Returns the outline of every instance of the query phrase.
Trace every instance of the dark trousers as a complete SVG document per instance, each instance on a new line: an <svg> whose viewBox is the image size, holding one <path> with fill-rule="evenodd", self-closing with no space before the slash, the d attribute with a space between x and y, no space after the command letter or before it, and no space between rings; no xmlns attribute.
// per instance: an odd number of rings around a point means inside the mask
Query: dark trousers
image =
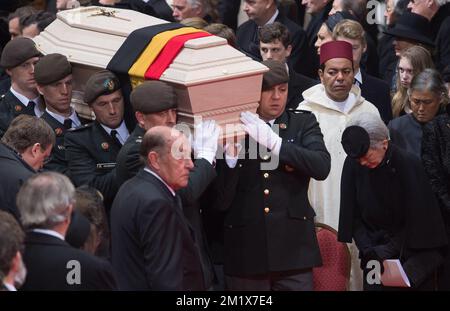
<svg viewBox="0 0 450 311"><path fill-rule="evenodd" d="M312 269L305 269L303 270L299 270L284 272L272 272L266 275L239 277L226 275L225 277L226 285L228 290L245 291L313 291L313 280Z"/></svg>

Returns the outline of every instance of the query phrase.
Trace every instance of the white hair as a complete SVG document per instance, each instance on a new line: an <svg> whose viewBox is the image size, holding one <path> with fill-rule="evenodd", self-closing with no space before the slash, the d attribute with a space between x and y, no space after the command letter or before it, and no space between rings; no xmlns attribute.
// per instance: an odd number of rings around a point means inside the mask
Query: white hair
<svg viewBox="0 0 450 311"><path fill-rule="evenodd" d="M58 224L64 221L69 217L70 205L74 203L75 189L70 180L65 176L59 173L53 172L44 172L33 176L26 181L19 191L17 198L17 206L20 212L22 223L25 228L41 228L50 229L54 227Z"/></svg>
<svg viewBox="0 0 450 311"><path fill-rule="evenodd" d="M358 114L351 118L347 124L347 127L352 126L359 126L363 128L368 132L370 140L370 148L378 148L381 142L385 140L389 140L389 131L387 127L380 117L380 116L373 113L365 112Z"/></svg>

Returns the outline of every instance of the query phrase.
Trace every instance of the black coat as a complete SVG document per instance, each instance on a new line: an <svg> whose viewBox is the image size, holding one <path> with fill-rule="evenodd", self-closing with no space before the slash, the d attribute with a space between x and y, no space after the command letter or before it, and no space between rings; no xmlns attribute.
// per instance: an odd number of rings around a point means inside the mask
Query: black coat
<svg viewBox="0 0 450 311"><path fill-rule="evenodd" d="M26 236L25 243L24 263L27 269L27 275L26 280L21 290L91 290L112 290L116 289L116 284L111 265L107 262L88 253L72 247L64 241L50 235L34 232L28 232ZM80 284L69 284L66 279L72 279L69 274L74 268L70 261L78 261L77 265L80 269Z"/></svg>
<svg viewBox="0 0 450 311"><path fill-rule="evenodd" d="M113 140L111 136L106 132L98 122L95 122L67 131L64 142L66 150L66 159L69 166L69 173L72 180L76 186L84 185L88 185L97 189L103 194L105 206L108 210L111 205L118 188L116 181L116 172L115 168L116 164L116 158L121 146Z"/></svg>
<svg viewBox="0 0 450 311"><path fill-rule="evenodd" d="M27 164L21 157L20 155L2 143L0 143L0 174L1 178L0 187L0 210L4 210L13 214L18 221L20 221L19 212L16 206L16 196L20 188L27 179L35 173L34 169Z"/></svg>
<svg viewBox="0 0 450 311"><path fill-rule="evenodd" d="M404 150L413 154L420 159L421 157L421 149L423 129L423 125L416 120L412 114L408 114L392 119L388 125L390 136L393 143Z"/></svg>
<svg viewBox="0 0 450 311"><path fill-rule="evenodd" d="M241 2L240 0L219 0L218 7L218 11L221 22L229 27L235 31L236 31L237 27L239 10L240 10Z"/></svg>
<svg viewBox="0 0 450 311"><path fill-rule="evenodd" d="M413 287L419 287L434 271L439 266L443 259L439 249L447 244L447 239L441 213L419 159L394 145L390 144L386 152L385 158L379 166L373 169L361 166L356 160L347 157L344 164L341 182L341 199L338 237L339 241L351 243L353 238L359 250L363 268L368 260L400 259Z"/></svg>
<svg viewBox="0 0 450 311"><path fill-rule="evenodd" d="M321 258L315 233L314 222L315 213L308 200L307 191L310 178L324 180L330 171L330 156L324 144L322 133L314 115L310 113L286 111L274 123L280 125L280 135L283 139L279 160L274 169L261 167L269 163L259 158L250 160L251 154L246 147L246 159L239 159L235 168L231 169L222 161L217 180L217 202L213 205L220 210L226 210L224 229L224 249L225 273L236 276L262 275L271 272L303 269L321 265Z"/></svg>
<svg viewBox="0 0 450 311"><path fill-rule="evenodd" d="M68 163L66 159L64 142L64 138L67 131L64 126L64 124L62 124L48 113L49 112L45 111L41 118L46 121L55 133L56 141L51 153L51 157L49 162L45 164L44 169L50 171L55 171L63 174L70 177ZM79 117L82 124L85 124L93 121L84 119Z"/></svg>
<svg viewBox="0 0 450 311"><path fill-rule="evenodd" d="M450 82L450 16L444 20L441 26L440 30L436 38L435 45L436 43L436 66L443 76L445 82Z"/></svg>
<svg viewBox="0 0 450 311"><path fill-rule="evenodd" d="M361 91L361 96L374 105L379 111L381 117L386 124L392 119L392 112L390 92L390 88L389 84L382 80L372 76L368 74L364 71L361 71L362 79L362 85L360 85Z"/></svg>
<svg viewBox="0 0 450 311"><path fill-rule="evenodd" d="M111 217L112 251L112 263L118 279L119 288L123 290L204 290L205 288L201 262L195 235L183 214L181 203L178 196L174 197L163 183L147 171L141 170L137 175L128 181L120 188L113 205Z"/></svg>
<svg viewBox="0 0 450 311"><path fill-rule="evenodd" d="M296 109L300 103L304 100L302 94L306 90L315 85L319 83L319 81L310 78L296 72L289 67L289 73L288 94L288 98L287 102L286 109Z"/></svg>
<svg viewBox="0 0 450 311"><path fill-rule="evenodd" d="M392 82L392 79L394 75L396 70L396 66L398 61L393 44L394 37L387 35L383 35L379 41L378 47L379 63L379 76L390 86Z"/></svg>
<svg viewBox="0 0 450 311"><path fill-rule="evenodd" d="M184 214L190 224L196 235L201 257L202 265L206 289L211 286L214 276L212 262L203 228L201 209L199 201L208 186L215 177L216 173L215 169L209 162L204 159L197 159L194 163L194 168L191 172L189 178L188 186L178 191L182 201ZM121 149L117 157L117 161L116 174L119 187L128 180L136 175L140 169L144 168L144 163L140 160L139 152L143 136L146 131L139 126L136 127Z"/></svg>
<svg viewBox="0 0 450 311"><path fill-rule="evenodd" d="M422 147L422 158L423 164L430 181L432 188L438 199L448 226L450 223L450 139L450 117L448 113L436 116L436 117L424 126L423 130Z"/></svg>
<svg viewBox="0 0 450 311"><path fill-rule="evenodd" d="M279 22L287 27L291 36L292 51L287 63L298 72L308 76L310 76L313 70L317 71L317 67L311 67L310 60L312 53L308 48L307 43L307 39L305 31L298 25L279 12L279 13L275 21ZM236 35L237 39L237 46L245 53L254 59L258 61L262 60L259 49L258 26L253 20L249 20L238 27Z"/></svg>
<svg viewBox="0 0 450 311"><path fill-rule="evenodd" d="M21 114L26 114L30 115L35 116L34 110L27 109L27 107L15 96L13 94L9 89L5 94L0 97L0 136L1 138L8 128L12 120L16 117Z"/></svg>

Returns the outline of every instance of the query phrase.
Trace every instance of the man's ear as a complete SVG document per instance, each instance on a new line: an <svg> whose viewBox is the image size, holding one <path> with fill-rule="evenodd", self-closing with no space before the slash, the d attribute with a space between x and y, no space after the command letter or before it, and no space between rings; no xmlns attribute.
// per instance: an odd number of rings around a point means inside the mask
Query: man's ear
<svg viewBox="0 0 450 311"><path fill-rule="evenodd" d="M37 89L40 95L45 95L43 93L42 86L38 85L37 84Z"/></svg>
<svg viewBox="0 0 450 311"><path fill-rule="evenodd" d="M41 145L39 143L35 143L31 148L31 154L34 158L38 152L38 151L41 152Z"/></svg>
<svg viewBox="0 0 450 311"><path fill-rule="evenodd" d="M144 125L145 124L144 120L144 116L142 112L136 111L135 113L135 117L140 127L145 128Z"/></svg>
<svg viewBox="0 0 450 311"><path fill-rule="evenodd" d="M323 73L322 69L318 69L318 74L321 81L322 84L323 82Z"/></svg>
<svg viewBox="0 0 450 311"><path fill-rule="evenodd" d="M11 70L9 69L7 69L5 70L8 75L11 76Z"/></svg>
<svg viewBox="0 0 450 311"><path fill-rule="evenodd" d="M287 58L291 55L292 49L292 45L288 45L288 47L286 49L286 54L287 52L286 58Z"/></svg>
<svg viewBox="0 0 450 311"><path fill-rule="evenodd" d="M150 152L149 153L147 157L148 163L148 164L155 169L158 170L160 169L159 158L158 152L152 151Z"/></svg>
<svg viewBox="0 0 450 311"><path fill-rule="evenodd" d="M363 48L363 52L364 54L367 50L367 43L366 43Z"/></svg>

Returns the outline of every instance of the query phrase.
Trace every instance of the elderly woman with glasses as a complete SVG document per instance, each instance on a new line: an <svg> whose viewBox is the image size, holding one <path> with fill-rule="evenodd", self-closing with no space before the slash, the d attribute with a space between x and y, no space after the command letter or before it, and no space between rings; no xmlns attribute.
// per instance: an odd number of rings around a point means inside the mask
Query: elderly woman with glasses
<svg viewBox="0 0 450 311"><path fill-rule="evenodd" d="M433 69L426 69L415 76L411 82L407 92L411 113L402 116L392 120L388 125L390 132L390 136L394 144L403 149L414 154L419 158L421 157L421 151L423 127L426 123L430 121L438 114L443 113L449 101L446 91L446 86L439 72Z"/></svg>
<svg viewBox="0 0 450 311"><path fill-rule="evenodd" d="M389 131L379 116L368 113L362 113L351 119L342 136L342 144L347 156L344 164L341 182L341 200L338 237L339 241L348 243L354 240L358 248L364 273L363 286L365 290L385 290L389 289L371 276L376 262L383 268L384 260L391 259L399 260L409 280L412 290L434 290L434 273L443 261L443 249L447 244L447 238L439 207L427 179L420 160L389 142ZM400 289L395 286L390 289Z"/></svg>

